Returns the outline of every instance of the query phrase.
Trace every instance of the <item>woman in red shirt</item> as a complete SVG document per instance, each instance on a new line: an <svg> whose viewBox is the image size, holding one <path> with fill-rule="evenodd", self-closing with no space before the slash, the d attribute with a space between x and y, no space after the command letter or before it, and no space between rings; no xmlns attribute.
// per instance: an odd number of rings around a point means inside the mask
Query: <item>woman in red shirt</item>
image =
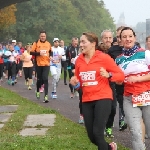
<svg viewBox="0 0 150 150"><path fill-rule="evenodd" d="M124 80L124 75L123 73L115 63L113 59L108 55L101 52L97 50L98 44L98 37L93 33L83 33L80 39L80 47L82 50L82 54L77 58L75 66L75 76L71 78L70 82L74 87L76 89L82 87L83 92L82 99L83 114L85 123L86 131L87 129L88 137L90 138L91 142L98 146L98 150L117 150L117 145L113 142L109 144L105 141L104 136L104 130L106 126L106 123L110 114L111 110L111 101L113 100L112 91L109 85L109 81L116 82L123 82Z"/></svg>

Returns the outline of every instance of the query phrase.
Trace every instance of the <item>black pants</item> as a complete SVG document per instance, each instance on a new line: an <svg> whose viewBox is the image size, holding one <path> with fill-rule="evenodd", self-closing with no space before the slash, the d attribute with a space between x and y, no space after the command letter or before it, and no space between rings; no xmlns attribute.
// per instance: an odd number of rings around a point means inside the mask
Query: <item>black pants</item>
<svg viewBox="0 0 150 150"><path fill-rule="evenodd" d="M123 97L124 89L124 85L118 85L114 86L116 87L116 97L119 104L119 122L124 121L125 113L124 115L123 102Z"/></svg>
<svg viewBox="0 0 150 150"><path fill-rule="evenodd" d="M74 74L73 75L72 69L68 69L69 79L71 79L71 78ZM73 93L73 89L74 90L72 85L69 83L69 87L72 94Z"/></svg>
<svg viewBox="0 0 150 150"><path fill-rule="evenodd" d="M37 78L37 92L39 92L39 88L40 89L42 84L44 83L44 87L45 95L48 95L48 79L50 66L36 66Z"/></svg>
<svg viewBox="0 0 150 150"><path fill-rule="evenodd" d="M23 67L24 72L25 80L32 79L33 67Z"/></svg>
<svg viewBox="0 0 150 150"><path fill-rule="evenodd" d="M98 146L98 150L111 150L111 149L108 143L105 141L104 136L104 130L106 126L106 123L108 119L111 109L111 99L103 99L99 100L90 102L84 102L82 103L83 109L83 113L85 124L86 129L88 134L88 136L92 143L93 143Z"/></svg>
<svg viewBox="0 0 150 150"><path fill-rule="evenodd" d="M0 79L3 77L3 73L4 63L0 64Z"/></svg>
<svg viewBox="0 0 150 150"><path fill-rule="evenodd" d="M67 62L66 61L62 61L62 66L64 73L64 83L66 83L67 75ZM61 70L62 72L62 69Z"/></svg>
<svg viewBox="0 0 150 150"><path fill-rule="evenodd" d="M16 63L14 62L8 62L8 80L11 76L12 80L15 80L16 76Z"/></svg>
<svg viewBox="0 0 150 150"><path fill-rule="evenodd" d="M116 108L117 104L116 95L115 83L112 83L111 81L110 86L111 87L113 94L113 101L111 103L111 112L108 119L106 126L106 128L111 128L113 126L114 120L116 113Z"/></svg>
<svg viewBox="0 0 150 150"><path fill-rule="evenodd" d="M78 91L79 95L79 103L80 115L83 115L82 106L82 91L81 87Z"/></svg>

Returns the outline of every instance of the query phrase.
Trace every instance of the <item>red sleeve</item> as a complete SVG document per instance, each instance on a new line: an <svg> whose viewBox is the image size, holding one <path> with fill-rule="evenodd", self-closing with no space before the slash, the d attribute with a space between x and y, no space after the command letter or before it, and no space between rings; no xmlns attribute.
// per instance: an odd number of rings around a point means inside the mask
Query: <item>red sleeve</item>
<svg viewBox="0 0 150 150"><path fill-rule="evenodd" d="M108 55L106 55L105 60L106 61L107 59L107 63L105 64L106 68L104 68L108 71L106 72L110 72L112 75L111 79L110 80L110 81L115 82L123 82L125 77L123 72L117 65L112 58Z"/></svg>

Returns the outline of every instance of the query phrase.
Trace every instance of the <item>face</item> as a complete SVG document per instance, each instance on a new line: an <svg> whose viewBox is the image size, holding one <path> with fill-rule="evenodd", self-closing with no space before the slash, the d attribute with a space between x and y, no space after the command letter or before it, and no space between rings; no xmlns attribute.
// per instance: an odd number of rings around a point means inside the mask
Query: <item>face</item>
<svg viewBox="0 0 150 150"><path fill-rule="evenodd" d="M18 45L21 49L22 46L22 43L18 43Z"/></svg>
<svg viewBox="0 0 150 150"><path fill-rule="evenodd" d="M121 41L123 45L123 46L125 49L129 49L133 47L135 43L136 39L134 35L133 34L132 30L124 30L121 34Z"/></svg>
<svg viewBox="0 0 150 150"><path fill-rule="evenodd" d="M60 46L64 46L64 41L62 39L59 44Z"/></svg>
<svg viewBox="0 0 150 150"><path fill-rule="evenodd" d="M150 51L150 38L148 38L148 40L146 42L147 47Z"/></svg>
<svg viewBox="0 0 150 150"><path fill-rule="evenodd" d="M13 42L12 45L15 46L16 44L16 42Z"/></svg>
<svg viewBox="0 0 150 150"><path fill-rule="evenodd" d="M91 50L94 50L95 52L95 42L91 43L92 42L88 41L87 37L84 35L83 34L80 38L80 46L82 53L87 54L89 54Z"/></svg>
<svg viewBox="0 0 150 150"><path fill-rule="evenodd" d="M117 41L119 46L123 46L122 45L120 37L121 30L120 30L116 32Z"/></svg>
<svg viewBox="0 0 150 150"><path fill-rule="evenodd" d="M113 43L113 37L111 32L104 32L101 40L103 43L105 45L110 48L111 46L112 41Z"/></svg>
<svg viewBox="0 0 150 150"><path fill-rule="evenodd" d="M78 45L78 39L73 39L72 42L72 46L77 47Z"/></svg>
<svg viewBox="0 0 150 150"><path fill-rule="evenodd" d="M5 49L8 49L8 45L4 46L7 48Z"/></svg>
<svg viewBox="0 0 150 150"><path fill-rule="evenodd" d="M42 42L46 41L46 33L41 33L40 35L40 39Z"/></svg>
<svg viewBox="0 0 150 150"><path fill-rule="evenodd" d="M14 50L14 46L12 45L10 45L9 48L10 51L13 51Z"/></svg>
<svg viewBox="0 0 150 150"><path fill-rule="evenodd" d="M59 45L59 41L55 41L54 43L54 47L58 47Z"/></svg>

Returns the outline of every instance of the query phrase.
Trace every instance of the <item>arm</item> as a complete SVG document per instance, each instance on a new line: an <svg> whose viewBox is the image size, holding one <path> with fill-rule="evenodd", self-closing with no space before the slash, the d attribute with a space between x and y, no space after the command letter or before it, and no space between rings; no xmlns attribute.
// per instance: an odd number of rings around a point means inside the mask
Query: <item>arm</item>
<svg viewBox="0 0 150 150"><path fill-rule="evenodd" d="M32 51L31 49L30 54L36 56L40 56L40 52L36 52L37 44L35 41L32 46Z"/></svg>
<svg viewBox="0 0 150 150"><path fill-rule="evenodd" d="M124 74L121 69L117 66L113 59L108 55L107 54L105 58L104 58L106 62L107 59L106 65L105 63L106 68L105 68L108 73L111 73L112 77L110 79L111 82L119 82L119 83L124 81L125 76L124 75Z"/></svg>

